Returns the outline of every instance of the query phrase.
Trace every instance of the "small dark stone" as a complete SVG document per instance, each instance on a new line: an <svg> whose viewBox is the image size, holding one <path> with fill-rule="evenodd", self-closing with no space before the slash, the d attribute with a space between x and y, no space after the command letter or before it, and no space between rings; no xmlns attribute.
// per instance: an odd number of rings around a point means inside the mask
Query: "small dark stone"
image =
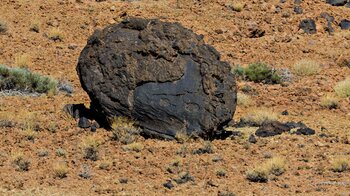
<svg viewBox="0 0 350 196"><path fill-rule="evenodd" d="M48 156L49 152L48 154L48 151L39 151L38 154L39 157L44 157Z"/></svg>
<svg viewBox="0 0 350 196"><path fill-rule="evenodd" d="M327 22L327 26L325 30L331 35L335 34L334 33L334 30L332 26L332 23L331 22Z"/></svg>
<svg viewBox="0 0 350 196"><path fill-rule="evenodd" d="M9 128L17 126L16 125L16 123L8 120L0 120L0 128Z"/></svg>
<svg viewBox="0 0 350 196"><path fill-rule="evenodd" d="M328 131L328 129L327 128L322 126L321 129L321 131Z"/></svg>
<svg viewBox="0 0 350 196"><path fill-rule="evenodd" d="M91 126L91 132L96 132L97 129L101 127L100 126L98 122L94 121Z"/></svg>
<svg viewBox="0 0 350 196"><path fill-rule="evenodd" d="M91 125L90 120L85 117L81 117L80 119L79 117L78 127L83 128L89 128Z"/></svg>
<svg viewBox="0 0 350 196"><path fill-rule="evenodd" d="M294 8L294 12L297 14L302 14L303 12L303 10L301 6L295 6Z"/></svg>
<svg viewBox="0 0 350 196"><path fill-rule="evenodd" d="M294 134L299 135L313 135L315 134L315 130L314 130L310 128L300 128L295 132L294 133Z"/></svg>
<svg viewBox="0 0 350 196"><path fill-rule="evenodd" d="M304 30L305 33L311 34L315 34L317 30L316 29L316 24L314 20L312 19L305 19L301 21L299 25L299 28Z"/></svg>
<svg viewBox="0 0 350 196"><path fill-rule="evenodd" d="M266 123L263 125L257 130L256 129L255 135L259 137L269 137L277 135L279 135L285 132L289 132L290 131L290 127L287 126L287 125L277 121L273 121L275 122Z"/></svg>
<svg viewBox="0 0 350 196"><path fill-rule="evenodd" d="M194 177L190 175L191 174L187 172L183 172L179 174L179 178L173 180L178 184L183 184L189 181L194 181Z"/></svg>
<svg viewBox="0 0 350 196"><path fill-rule="evenodd" d="M169 189L172 189L174 186L170 180L168 181L167 182L163 184L163 186Z"/></svg>
<svg viewBox="0 0 350 196"><path fill-rule="evenodd" d="M319 134L319 137L322 138L328 138L330 136L326 135L328 134L323 133Z"/></svg>
<svg viewBox="0 0 350 196"><path fill-rule="evenodd" d="M327 19L326 20L329 22L334 22L334 17L327 13L328 12L323 12L320 14L321 18Z"/></svg>
<svg viewBox="0 0 350 196"><path fill-rule="evenodd" d="M299 128L307 128L307 127L304 123L300 122L288 122L284 124L290 128L290 129Z"/></svg>
<svg viewBox="0 0 350 196"><path fill-rule="evenodd" d="M326 0L326 3L331 4L333 6L344 6L347 2L347 0Z"/></svg>
<svg viewBox="0 0 350 196"><path fill-rule="evenodd" d="M287 1L285 0L280 0L280 3L285 3Z"/></svg>
<svg viewBox="0 0 350 196"><path fill-rule="evenodd" d="M257 144L257 139L256 138L252 133L249 137L248 141L251 143L255 144L256 142Z"/></svg>
<svg viewBox="0 0 350 196"><path fill-rule="evenodd" d="M285 110L280 114L287 116L285 115L289 115L289 112L286 110Z"/></svg>
<svg viewBox="0 0 350 196"><path fill-rule="evenodd" d="M265 30L258 28L253 28L255 29L251 29L249 34L249 38L256 38L263 37L265 34Z"/></svg>
<svg viewBox="0 0 350 196"><path fill-rule="evenodd" d="M343 31L344 30L350 29L350 21L346 19L345 19L341 20L341 22L339 24L339 25Z"/></svg>
<svg viewBox="0 0 350 196"><path fill-rule="evenodd" d="M128 183L128 179L126 178L120 178L119 181L121 184L127 184Z"/></svg>
<svg viewBox="0 0 350 196"><path fill-rule="evenodd" d="M350 8L350 2L349 2L345 4L345 7Z"/></svg>

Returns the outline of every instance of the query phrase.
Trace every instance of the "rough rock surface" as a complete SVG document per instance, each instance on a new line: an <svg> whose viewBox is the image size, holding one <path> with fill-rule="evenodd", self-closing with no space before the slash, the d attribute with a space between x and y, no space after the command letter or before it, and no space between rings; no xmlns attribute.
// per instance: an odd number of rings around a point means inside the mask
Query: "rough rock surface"
<svg viewBox="0 0 350 196"><path fill-rule="evenodd" d="M109 26L102 30L96 31L89 39L87 45L81 53L77 67L77 71L83 88L91 98L91 109L101 115L106 117L119 116L127 116L135 120L143 130L145 136L172 139L178 131L182 131L204 137L211 137L232 119L236 104L236 87L234 77L231 73L229 64L220 60L220 54L212 47L205 44L202 37L176 23L161 22L157 20L137 19L128 19L118 24Z"/></svg>
<svg viewBox="0 0 350 196"><path fill-rule="evenodd" d="M326 0L326 3L331 4L333 6L344 6L347 2L347 0Z"/></svg>
<svg viewBox="0 0 350 196"><path fill-rule="evenodd" d="M304 30L305 33L311 34L315 34L317 32L316 25L315 21L311 19L305 19L301 21L299 25L299 28Z"/></svg>

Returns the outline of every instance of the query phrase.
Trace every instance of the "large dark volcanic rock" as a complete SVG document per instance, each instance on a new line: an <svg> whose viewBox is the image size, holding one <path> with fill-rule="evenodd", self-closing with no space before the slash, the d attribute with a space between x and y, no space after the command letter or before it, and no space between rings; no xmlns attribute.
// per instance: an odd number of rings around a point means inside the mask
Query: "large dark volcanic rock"
<svg viewBox="0 0 350 196"><path fill-rule="evenodd" d="M231 120L235 110L236 102L236 87L234 77L231 73L229 64L221 61L219 53L212 47L204 43L202 37L176 23L161 22L157 20L135 19L128 19L119 24L109 26L101 31L97 31L89 38L88 43L82 52L78 62L77 71L83 88L89 94L91 101L91 108L96 112L106 117L117 116L128 116L137 121L146 136L172 139L178 131L185 131L189 134L193 134L203 137L210 137L216 133Z"/></svg>

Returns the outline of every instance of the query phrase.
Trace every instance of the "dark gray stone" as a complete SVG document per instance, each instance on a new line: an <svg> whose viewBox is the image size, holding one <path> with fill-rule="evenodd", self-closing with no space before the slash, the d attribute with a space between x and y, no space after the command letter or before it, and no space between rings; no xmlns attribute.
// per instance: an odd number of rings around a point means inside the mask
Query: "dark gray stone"
<svg viewBox="0 0 350 196"><path fill-rule="evenodd" d="M258 142L257 141L256 137L252 134L251 134L248 139L249 142L254 144Z"/></svg>
<svg viewBox="0 0 350 196"><path fill-rule="evenodd" d="M236 105L236 84L228 63L220 61L220 54L212 47L205 44L202 37L176 23L171 23L145 19L126 19L122 23L109 26L102 30L97 30L89 39L87 45L81 53L77 67L77 71L83 88L90 96L92 112L105 117L126 116L135 120L142 129L145 136L169 139L173 139L177 131L184 131L190 134L205 137L210 137L220 130L232 119Z"/></svg>
<svg viewBox="0 0 350 196"><path fill-rule="evenodd" d="M339 25L343 31L344 30L350 29L350 21L346 19L345 19L341 20L341 22L339 24Z"/></svg>
<svg viewBox="0 0 350 196"><path fill-rule="evenodd" d="M79 118L78 127L83 128L89 128L91 125L90 121L85 117L81 117Z"/></svg>
<svg viewBox="0 0 350 196"><path fill-rule="evenodd" d="M303 12L303 10L301 6L295 6L294 8L294 12L297 14L302 14Z"/></svg>
<svg viewBox="0 0 350 196"><path fill-rule="evenodd" d="M315 34L317 30L316 29L316 24L314 20L310 19L305 19L301 21L299 25L299 28L304 30L305 33L311 34Z"/></svg>
<svg viewBox="0 0 350 196"><path fill-rule="evenodd" d="M347 0L326 0L326 3L331 4L333 6L343 6L349 1Z"/></svg>
<svg viewBox="0 0 350 196"><path fill-rule="evenodd" d="M292 134L301 135L313 135L315 134L315 130L314 130L310 128L306 127L307 128L301 128L297 129L297 131Z"/></svg>
<svg viewBox="0 0 350 196"><path fill-rule="evenodd" d="M263 124L257 131L256 129L255 135L259 137L269 137L279 135L285 132L289 132L291 128L285 124L281 123L277 121L273 121L275 122L271 122Z"/></svg>

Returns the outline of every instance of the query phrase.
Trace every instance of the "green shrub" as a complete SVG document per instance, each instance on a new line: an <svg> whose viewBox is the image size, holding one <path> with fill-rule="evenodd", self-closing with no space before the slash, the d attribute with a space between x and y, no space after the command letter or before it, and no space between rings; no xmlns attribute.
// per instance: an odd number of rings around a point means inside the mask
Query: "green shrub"
<svg viewBox="0 0 350 196"><path fill-rule="evenodd" d="M281 83L281 76L277 73L275 69L268 65L263 63L253 63L248 65L248 67L243 67L239 66L234 69L234 72L237 76L243 78L241 79L252 81L258 83L262 82L263 83L272 84L276 84Z"/></svg>
<svg viewBox="0 0 350 196"><path fill-rule="evenodd" d="M21 68L12 68L2 65L0 65L0 90L19 90L29 92L46 93L50 93L54 94L57 90L57 86L58 82L55 80L46 76L42 76L38 74L30 72L29 70Z"/></svg>

